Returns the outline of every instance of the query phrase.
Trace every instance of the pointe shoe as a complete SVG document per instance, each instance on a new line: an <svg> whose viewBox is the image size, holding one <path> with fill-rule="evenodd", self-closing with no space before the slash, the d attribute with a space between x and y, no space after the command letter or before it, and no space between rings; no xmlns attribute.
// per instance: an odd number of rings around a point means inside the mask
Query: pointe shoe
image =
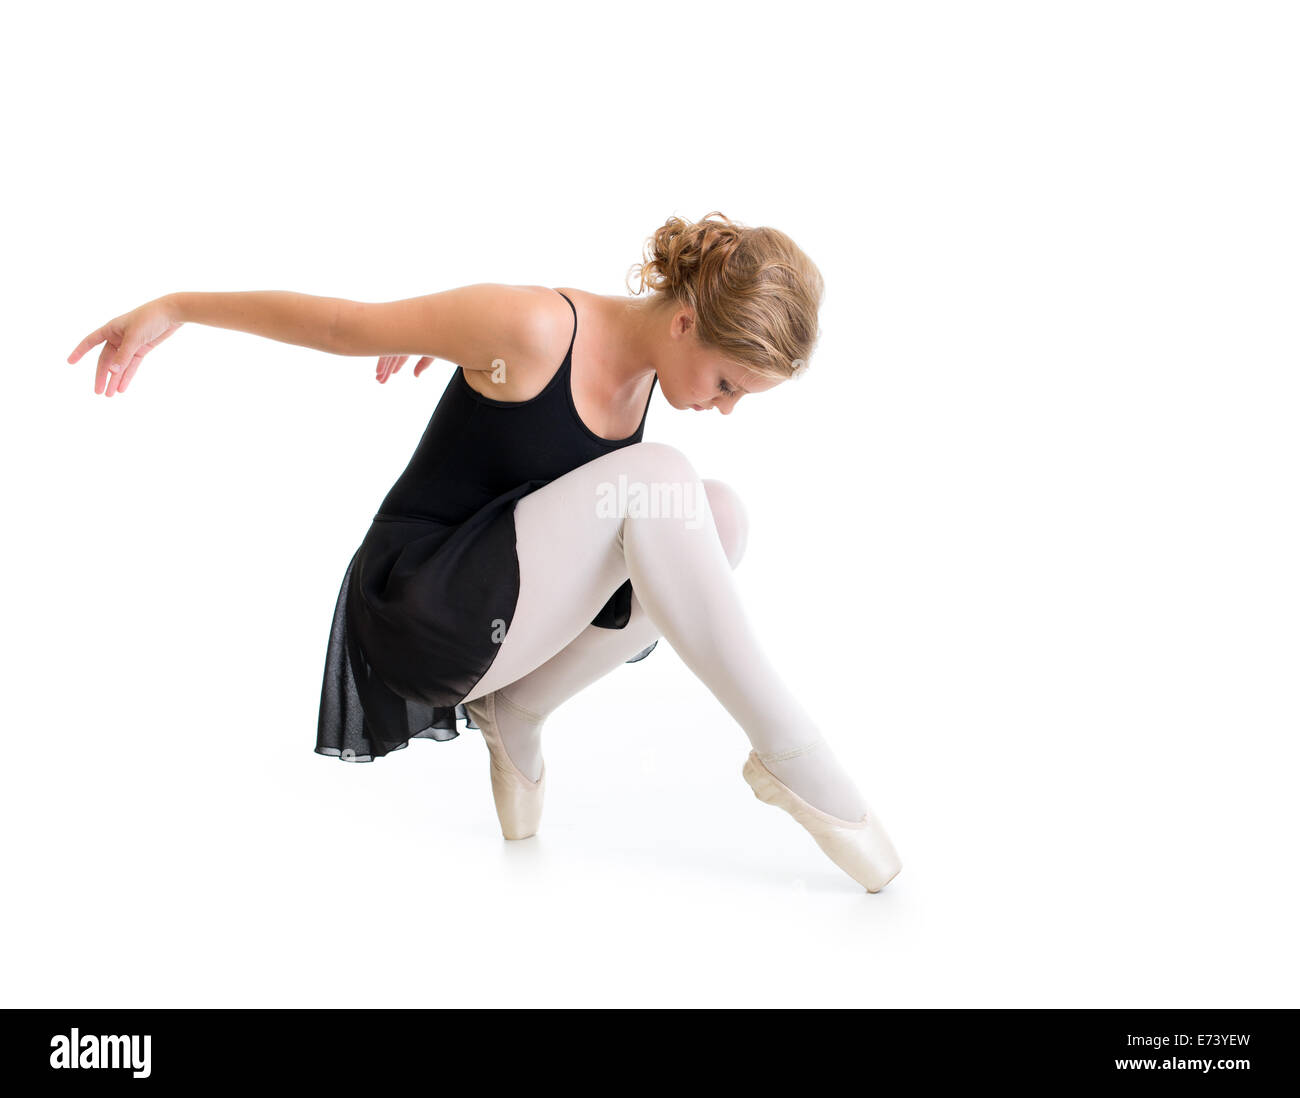
<svg viewBox="0 0 1300 1098"><path fill-rule="evenodd" d="M751 751L743 767L743 777L760 800L783 809L796 819L812 836L827 856L870 893L879 892L901 871L901 862L878 818L869 810L859 821L848 821L831 816L809 804L783 783L764 765L755 751Z"/></svg>
<svg viewBox="0 0 1300 1098"><path fill-rule="evenodd" d="M496 718L495 691L464 705L482 733L489 749L491 785L497 813L504 838L511 840L529 838L537 832L542 814L546 777L544 760L541 773L536 781L529 780L511 761L500 736Z"/></svg>

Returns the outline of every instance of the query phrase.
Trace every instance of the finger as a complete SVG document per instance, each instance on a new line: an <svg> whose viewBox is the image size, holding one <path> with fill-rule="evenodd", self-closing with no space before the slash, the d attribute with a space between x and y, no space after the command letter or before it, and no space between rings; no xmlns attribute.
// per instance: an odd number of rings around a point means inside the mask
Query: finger
<svg viewBox="0 0 1300 1098"><path fill-rule="evenodd" d="M112 373L118 375L128 367L141 348L137 344L130 331L124 334L117 347L113 348L113 353L109 361L109 368Z"/></svg>
<svg viewBox="0 0 1300 1098"><path fill-rule="evenodd" d="M420 359L415 368L414 372L414 376L418 378L423 371L434 361L434 356L425 356Z"/></svg>
<svg viewBox="0 0 1300 1098"><path fill-rule="evenodd" d="M116 346L107 341L101 351L96 378L96 392L110 397L116 392L122 371L135 358L134 354L124 350L126 344L124 340Z"/></svg>
<svg viewBox="0 0 1300 1098"><path fill-rule="evenodd" d="M134 376L139 366L143 359L143 355L137 355L122 374L117 390L120 393L125 391L128 385Z"/></svg>
<svg viewBox="0 0 1300 1098"><path fill-rule="evenodd" d="M110 371L105 396L111 397L120 391L121 381L126 369L136 360L137 356L133 356L124 365L118 357L110 365Z"/></svg>
<svg viewBox="0 0 1300 1098"><path fill-rule="evenodd" d="M67 361L71 364L75 364L83 354L104 340L107 335L107 324L83 339L69 357Z"/></svg>
<svg viewBox="0 0 1300 1098"><path fill-rule="evenodd" d="M97 364L95 383L95 393L100 395L104 394L108 381L111 376L110 365L116 349L110 344L106 342L100 352Z"/></svg>
<svg viewBox="0 0 1300 1098"><path fill-rule="evenodd" d="M146 346L133 356L121 371L111 374L107 395L111 396L122 391L125 387L125 380L128 372L133 374L149 348Z"/></svg>
<svg viewBox="0 0 1300 1098"><path fill-rule="evenodd" d="M156 338L145 343L140 346L119 374L109 376L115 376L119 379L115 387L109 390L108 395L112 396L113 392L120 393L124 391L147 353L169 337L177 329L173 327L165 331Z"/></svg>

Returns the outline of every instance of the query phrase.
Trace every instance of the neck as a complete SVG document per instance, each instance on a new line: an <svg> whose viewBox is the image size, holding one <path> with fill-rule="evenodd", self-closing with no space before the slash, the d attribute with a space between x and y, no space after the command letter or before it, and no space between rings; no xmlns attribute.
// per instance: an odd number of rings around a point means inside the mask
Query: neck
<svg viewBox="0 0 1300 1098"><path fill-rule="evenodd" d="M606 374L613 394L638 392L647 378L654 373L654 349L658 336L658 328L665 315L649 298L632 299L600 297L608 337L606 345L609 349Z"/></svg>

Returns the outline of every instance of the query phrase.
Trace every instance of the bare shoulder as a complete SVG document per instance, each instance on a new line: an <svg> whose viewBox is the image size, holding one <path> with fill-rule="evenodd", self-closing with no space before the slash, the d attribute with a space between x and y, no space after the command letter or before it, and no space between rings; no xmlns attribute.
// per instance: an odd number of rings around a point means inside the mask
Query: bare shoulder
<svg viewBox="0 0 1300 1098"><path fill-rule="evenodd" d="M512 287L528 300L528 320L526 324L535 352L544 359L554 358L557 366L567 350L574 328L574 312L561 294L565 294L574 302L581 291L537 285ZM558 358L554 353L558 347Z"/></svg>
<svg viewBox="0 0 1300 1098"><path fill-rule="evenodd" d="M544 287L498 283L479 283L454 292L460 299L452 304L465 320L467 353L452 359L467 371L481 372L496 369L497 360L504 358L520 363L544 353L553 323Z"/></svg>
<svg viewBox="0 0 1300 1098"><path fill-rule="evenodd" d="M465 379L474 390L491 399L513 402L530 400L544 389L561 365L574 331L573 312L562 296L554 288L537 285L494 285L495 302L491 311L497 315L500 328L510 330L509 351L502 344L501 352L486 360L479 358L480 368L465 368Z"/></svg>

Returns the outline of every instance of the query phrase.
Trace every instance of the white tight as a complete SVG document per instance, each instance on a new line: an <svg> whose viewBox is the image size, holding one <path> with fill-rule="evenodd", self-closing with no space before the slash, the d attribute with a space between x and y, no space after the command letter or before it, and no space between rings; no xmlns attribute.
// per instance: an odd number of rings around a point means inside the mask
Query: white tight
<svg viewBox="0 0 1300 1098"><path fill-rule="evenodd" d="M521 588L514 618L490 669L464 701L496 691L503 742L516 766L533 779L541 772L540 726L552 710L662 636L744 730L752 746L779 778L816 807L845 819L858 819L866 809L859 791L839 765L821 733L769 663L747 618L731 573L743 554L749 526L737 494L721 481L700 479L686 456L675 447L643 441L599 457L519 499L514 513ZM621 631L589 624L608 599L630 577L634 590L631 619Z"/></svg>

